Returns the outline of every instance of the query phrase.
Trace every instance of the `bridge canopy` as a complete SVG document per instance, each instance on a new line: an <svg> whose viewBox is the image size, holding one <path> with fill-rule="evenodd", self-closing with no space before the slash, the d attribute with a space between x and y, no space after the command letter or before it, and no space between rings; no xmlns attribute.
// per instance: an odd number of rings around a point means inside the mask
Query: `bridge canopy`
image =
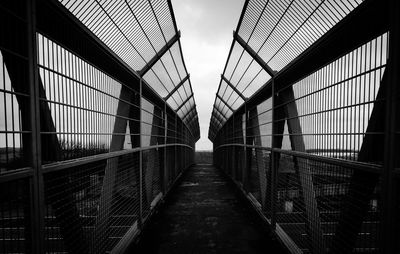
<svg viewBox="0 0 400 254"><path fill-rule="evenodd" d="M193 133L192 134L198 139L200 135L195 101L191 84L182 53L179 30L178 30L170 1L97 1L61 0L60 2L66 8L96 36L132 70L136 72L157 94L166 99L168 104L179 116Z"/></svg>
<svg viewBox="0 0 400 254"><path fill-rule="evenodd" d="M231 46L217 92L211 117L209 131L209 139L214 140L217 133L224 124L239 107L243 105L246 99L251 97L271 80L272 76L277 75L295 59L345 17L361 4L362 0L328 1L285 1L250 0L245 3ZM220 113L224 115L225 120L219 121Z"/></svg>

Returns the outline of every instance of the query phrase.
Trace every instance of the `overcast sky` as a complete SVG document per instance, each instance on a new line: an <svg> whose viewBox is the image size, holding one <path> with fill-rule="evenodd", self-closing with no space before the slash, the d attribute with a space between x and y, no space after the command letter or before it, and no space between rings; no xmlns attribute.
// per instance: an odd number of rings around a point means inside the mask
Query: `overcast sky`
<svg viewBox="0 0 400 254"><path fill-rule="evenodd" d="M181 40L184 59L190 76L196 102L199 119L201 138L196 144L196 150L212 150L212 144L208 139L208 131L212 108L222 72L228 55L233 36L233 32L236 28L238 20L245 0L172 0L174 12L178 28L181 32Z"/></svg>

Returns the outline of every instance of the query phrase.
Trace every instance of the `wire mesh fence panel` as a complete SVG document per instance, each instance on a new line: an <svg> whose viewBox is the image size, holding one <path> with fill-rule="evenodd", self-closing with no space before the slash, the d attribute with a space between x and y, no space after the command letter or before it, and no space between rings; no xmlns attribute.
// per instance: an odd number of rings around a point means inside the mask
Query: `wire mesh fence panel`
<svg viewBox="0 0 400 254"><path fill-rule="evenodd" d="M268 1L250 0L245 2L233 40L217 92L210 122L209 137L214 146L214 162L237 181L237 166L243 177L237 183L259 210L291 252L296 253L397 253L399 248L392 235L399 222L395 217L398 207L395 201L398 196L398 153L398 109L399 99L397 85L398 73L394 70L398 69L398 55L392 45L398 36L398 26L394 25L397 16L387 11L396 5L372 0L310 3L295 1ZM243 146L246 155L238 161L237 148ZM242 118L242 124L237 124L236 120ZM238 134L243 130L243 136L241 140ZM339 41L345 37L346 44ZM358 27L357 32L349 27ZM391 15L391 22L386 16ZM234 168L234 173L228 170Z"/></svg>
<svg viewBox="0 0 400 254"><path fill-rule="evenodd" d="M384 75L387 57L387 35L384 34L349 53L289 87L278 90L281 103L277 106L276 110L282 107L290 110L285 117L289 117L288 124L298 119L300 123L299 127L304 139L305 149L310 153L349 160L364 160L358 156L366 139L383 139L383 129L372 122L385 115L378 116L379 109L383 107L383 102L386 96L384 91L385 81ZM281 118L276 121L285 121L285 118ZM375 163L382 163L377 158ZM372 154L364 156L373 158ZM290 136L298 133L289 133Z"/></svg>
<svg viewBox="0 0 400 254"><path fill-rule="evenodd" d="M31 111L33 93L29 74L30 66L29 57L31 53L28 43L30 39L29 27L28 2L0 2L0 30L1 34L0 39L0 253L29 253L33 251L34 236L32 235L34 223L32 223L34 210L32 204L32 174L35 165L32 159L33 153ZM22 31L17 33L14 31Z"/></svg>
<svg viewBox="0 0 400 254"><path fill-rule="evenodd" d="M44 182L46 203L46 252L65 252L74 253L92 251L99 252L110 251L124 235L139 219L139 192L140 185L139 172L140 168L139 159L139 152L129 154L104 160L45 174ZM111 182L106 175L109 169L116 171L115 180Z"/></svg>
<svg viewBox="0 0 400 254"><path fill-rule="evenodd" d="M0 39L0 103L1 107L0 112L0 174L6 173L10 171L25 167L30 166L29 161L31 151L30 144L32 129L30 121L30 101L31 91L29 85L29 71L28 48L27 44L28 40L27 28L26 3L6 3L1 3L2 12L0 30L7 34L6 36L2 35ZM8 31L19 30L22 33L12 33Z"/></svg>
<svg viewBox="0 0 400 254"><path fill-rule="evenodd" d="M31 209L29 200L30 198L29 179L22 179L20 180L10 181L5 183L1 183L0 190L0 253L28 253L32 251L32 237L31 233L32 228L30 223Z"/></svg>
<svg viewBox="0 0 400 254"><path fill-rule="evenodd" d="M356 170L349 168L309 159L304 159L283 154L281 154L278 176L277 195L276 203L277 211L277 223L293 240L304 252L311 252L313 247L312 245L311 232L316 219L309 216L313 214L307 212L307 198L304 197L311 194L305 192L300 179L299 170L300 166L309 168L312 174L312 181L315 192L310 195L314 195L317 203L318 215L324 243L321 243L329 249L333 248L332 244L338 244L342 246L346 244L348 236L342 234L338 235L338 225L344 223L346 227L349 231L356 230L357 234L353 249L358 252L377 252L379 229L379 206L380 202L379 185L375 188L372 196L368 196L364 191L359 188L365 188L351 180ZM352 225L351 221L347 221L343 214L346 209L354 210L353 216L361 217L360 225ZM365 199L369 200L362 214L358 213L360 207L365 206L364 201ZM335 251L344 251L349 247L347 246L342 249L336 247ZM350 192L355 192L354 196L349 195ZM355 227L349 230L347 226ZM375 177L379 178L378 173Z"/></svg>
<svg viewBox="0 0 400 254"><path fill-rule="evenodd" d="M0 253L105 253L122 251L143 228L145 220L149 219L164 192L170 189L180 173L194 162L193 149L199 136L197 111L188 73L185 66L172 6L169 1L148 2L144 1L106 3L71 1L6 1L0 3L0 228ZM152 88L157 86L168 87L162 96ZM144 78L145 74L151 72L158 80Z"/></svg>
<svg viewBox="0 0 400 254"><path fill-rule="evenodd" d="M160 173L161 169L160 166L159 153L158 149L151 149L143 152L142 157L144 167L143 170L143 182L142 186L144 194L143 197L143 216L146 217L150 211L155 205L154 200L161 192L161 180L160 182L161 177Z"/></svg>
<svg viewBox="0 0 400 254"><path fill-rule="evenodd" d="M140 105L134 99L138 92L114 79L79 57L42 35L38 33L38 60L40 79L43 89L40 99L41 107L46 118L43 122L41 132L44 145L53 147L53 150L44 150L44 163L61 160L73 159L107 152L115 149L112 145L112 140L121 139L125 142L120 149L131 148L132 141L131 137L139 136L139 131L126 127L126 122L139 122L139 115L128 114ZM116 132L115 123L125 125L125 129L121 129Z"/></svg>

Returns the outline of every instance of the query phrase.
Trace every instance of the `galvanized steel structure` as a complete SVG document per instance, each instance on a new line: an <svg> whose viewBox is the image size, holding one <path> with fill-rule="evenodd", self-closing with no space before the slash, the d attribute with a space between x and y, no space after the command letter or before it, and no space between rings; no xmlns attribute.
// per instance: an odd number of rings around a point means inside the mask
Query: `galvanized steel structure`
<svg viewBox="0 0 400 254"><path fill-rule="evenodd" d="M379 1L375 0L309 1L247 0L244 5L217 93L210 122L209 137L214 146L214 163L228 174L253 204L259 213L272 227L277 235L293 253L399 253L399 171L400 118L399 71L399 1Z"/></svg>
<svg viewBox="0 0 400 254"><path fill-rule="evenodd" d="M0 253L115 253L123 251L141 229L182 171L193 163L195 143L199 138L199 127L195 102L188 73L183 59L179 34L170 1L124 1L26 0L26 1L0 1L0 157Z"/></svg>

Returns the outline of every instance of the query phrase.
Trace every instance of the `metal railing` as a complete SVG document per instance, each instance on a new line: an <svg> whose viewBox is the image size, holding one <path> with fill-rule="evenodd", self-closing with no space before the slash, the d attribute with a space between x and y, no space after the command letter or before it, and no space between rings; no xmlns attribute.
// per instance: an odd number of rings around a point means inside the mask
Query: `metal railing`
<svg viewBox="0 0 400 254"><path fill-rule="evenodd" d="M397 239L399 235L399 194L397 169L400 165L398 157L400 143L398 138L399 118L398 60L399 4L395 1L270 1L248 0L244 6L217 93L210 122L209 137L214 146L214 163L231 177L261 215L292 253L398 253L400 249Z"/></svg>
<svg viewBox="0 0 400 254"><path fill-rule="evenodd" d="M171 1L114 1L107 3L96 1L30 1L6 1L0 3L0 202L0 253L121 253L138 234L181 173L194 162L195 143L199 137L198 117L190 81L183 59Z"/></svg>

